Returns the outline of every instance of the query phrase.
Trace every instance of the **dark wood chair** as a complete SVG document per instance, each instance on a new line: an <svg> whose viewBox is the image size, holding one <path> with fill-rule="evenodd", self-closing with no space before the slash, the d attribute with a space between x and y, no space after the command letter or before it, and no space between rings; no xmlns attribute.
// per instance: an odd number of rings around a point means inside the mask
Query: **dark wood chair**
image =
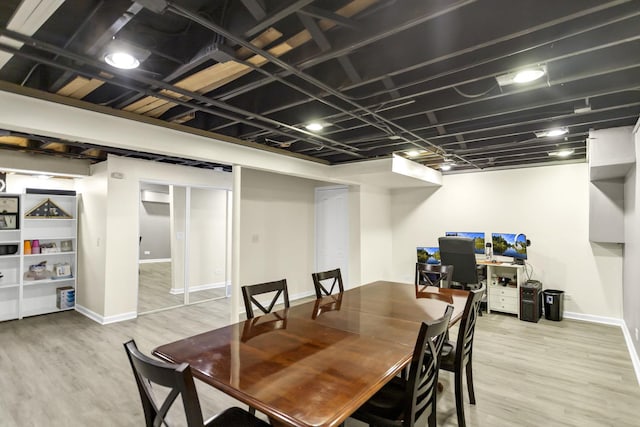
<svg viewBox="0 0 640 427"><path fill-rule="evenodd" d="M314 285L317 298L320 298L333 294L337 284L339 294L344 292L344 288L340 268L332 270L322 272L312 273L312 277ZM330 282L330 287L327 291L328 286L323 285L324 281Z"/></svg>
<svg viewBox="0 0 640 427"><path fill-rule="evenodd" d="M243 409L235 407L229 408L205 422L203 418L197 393L189 365L185 363L181 364L171 364L150 358L139 351L133 339L123 344L131 365L142 402L147 427L158 427L162 425L167 425L166 416L176 399L181 396L188 427L222 427L226 426L265 427L270 426ZM157 402L152 391L152 384L169 389L167 396L163 402Z"/></svg>
<svg viewBox="0 0 640 427"><path fill-rule="evenodd" d="M438 377L441 350L445 340L445 336L453 310L453 306L448 306L442 318L432 322L422 322L409 368L408 379L395 377L355 412L352 417L366 423L380 427L389 426L413 427L422 416L428 416L428 426L436 427L436 404Z"/></svg>
<svg viewBox="0 0 640 427"><path fill-rule="evenodd" d="M452 280L454 267L451 265L431 264L423 263L416 263L415 277L414 282L416 287L435 286L435 287L450 288Z"/></svg>
<svg viewBox="0 0 640 427"><path fill-rule="evenodd" d="M286 279L276 281L251 285L242 286L242 291L247 319L252 319L255 315L253 309L253 304L257 307L265 314L270 313L277 302L281 294L283 295L284 305L285 308L289 308L290 306ZM254 297L258 295L267 294L270 293L275 293L268 307L266 308Z"/></svg>
<svg viewBox="0 0 640 427"><path fill-rule="evenodd" d="M475 397L473 385L472 364L472 357L473 341L476 322L479 313L480 305L485 289L481 288L470 292L465 307L459 328L456 342L449 341L444 346L440 368L454 373L456 409L459 427L465 427L463 387L462 375L464 370L466 372L467 385L470 403L476 405Z"/></svg>

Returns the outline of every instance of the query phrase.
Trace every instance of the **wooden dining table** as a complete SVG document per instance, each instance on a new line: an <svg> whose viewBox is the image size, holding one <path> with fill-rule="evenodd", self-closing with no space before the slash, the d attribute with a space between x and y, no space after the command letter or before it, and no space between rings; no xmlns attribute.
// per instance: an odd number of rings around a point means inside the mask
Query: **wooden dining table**
<svg viewBox="0 0 640 427"><path fill-rule="evenodd" d="M409 363L421 322L441 318L449 304L454 306L451 325L462 316L468 292L463 290L434 288L419 289L412 284L378 281L325 297L160 346L152 353L163 360L173 363L188 363L195 377L267 415L274 425L299 426L338 426Z"/></svg>

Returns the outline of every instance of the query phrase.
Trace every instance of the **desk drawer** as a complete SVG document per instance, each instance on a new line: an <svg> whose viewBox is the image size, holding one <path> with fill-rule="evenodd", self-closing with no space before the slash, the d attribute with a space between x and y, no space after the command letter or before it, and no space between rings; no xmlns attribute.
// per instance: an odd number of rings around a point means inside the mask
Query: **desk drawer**
<svg viewBox="0 0 640 427"><path fill-rule="evenodd" d="M496 286L492 286L489 291L491 296L497 295L516 298L518 297L518 289L514 287Z"/></svg>
<svg viewBox="0 0 640 427"><path fill-rule="evenodd" d="M518 297L505 296L492 292L490 296L490 310L492 310L510 313L517 314L518 304Z"/></svg>

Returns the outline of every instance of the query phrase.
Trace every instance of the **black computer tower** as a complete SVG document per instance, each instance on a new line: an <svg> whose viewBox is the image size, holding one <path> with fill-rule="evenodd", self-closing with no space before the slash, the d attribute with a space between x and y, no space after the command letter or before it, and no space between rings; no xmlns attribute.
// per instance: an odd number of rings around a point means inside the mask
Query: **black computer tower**
<svg viewBox="0 0 640 427"><path fill-rule="evenodd" d="M538 322L542 314L542 285L539 281L533 280L529 280L520 287L520 320L532 322Z"/></svg>

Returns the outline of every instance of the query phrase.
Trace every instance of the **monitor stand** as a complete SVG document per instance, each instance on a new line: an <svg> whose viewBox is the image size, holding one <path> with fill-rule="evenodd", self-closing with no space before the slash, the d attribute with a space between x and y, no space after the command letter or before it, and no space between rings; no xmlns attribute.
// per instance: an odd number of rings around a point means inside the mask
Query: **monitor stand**
<svg viewBox="0 0 640 427"><path fill-rule="evenodd" d="M512 263L514 265L525 265L525 261L522 259L514 259Z"/></svg>

